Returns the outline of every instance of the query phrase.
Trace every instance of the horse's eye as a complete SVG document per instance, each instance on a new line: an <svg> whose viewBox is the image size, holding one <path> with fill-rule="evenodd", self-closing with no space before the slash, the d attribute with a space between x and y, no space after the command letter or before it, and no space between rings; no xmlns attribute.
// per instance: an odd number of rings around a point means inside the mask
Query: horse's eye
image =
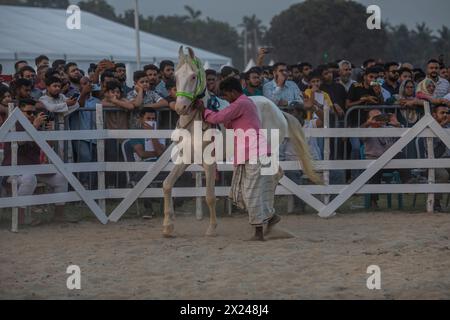
<svg viewBox="0 0 450 320"><path fill-rule="evenodd" d="M196 78L196 76L193 76L192 79L195 80Z"/></svg>

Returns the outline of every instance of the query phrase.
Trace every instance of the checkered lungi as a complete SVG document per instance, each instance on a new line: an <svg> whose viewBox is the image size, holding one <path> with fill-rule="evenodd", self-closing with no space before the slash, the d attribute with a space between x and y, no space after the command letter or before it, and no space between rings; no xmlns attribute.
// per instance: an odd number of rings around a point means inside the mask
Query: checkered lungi
<svg viewBox="0 0 450 320"><path fill-rule="evenodd" d="M253 226L261 226L267 223L272 218L275 213L274 204L275 189L283 175L283 171L280 167L276 175L261 175L261 170L262 166L260 163L256 164L251 164L247 162L244 164L238 165L234 171L231 185L230 196L236 206L242 209L247 209L249 216L249 223Z"/></svg>

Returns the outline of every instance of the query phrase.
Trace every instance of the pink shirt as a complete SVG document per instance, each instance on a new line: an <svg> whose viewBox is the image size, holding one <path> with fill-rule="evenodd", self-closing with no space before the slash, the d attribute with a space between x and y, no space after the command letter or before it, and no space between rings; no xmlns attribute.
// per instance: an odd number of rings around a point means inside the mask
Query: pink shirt
<svg viewBox="0 0 450 320"><path fill-rule="evenodd" d="M246 95L242 94L240 97L224 109L217 112L209 110L205 110L204 115L204 120L211 124L223 123L227 129L242 129L246 136L244 145L242 145L242 139L238 139L238 137L235 133L234 140L234 165L242 164L250 160L250 155L254 156L258 155L260 156L270 154L268 151L267 141L264 135L260 134L261 124L258 115L257 108L253 101L249 99Z"/></svg>

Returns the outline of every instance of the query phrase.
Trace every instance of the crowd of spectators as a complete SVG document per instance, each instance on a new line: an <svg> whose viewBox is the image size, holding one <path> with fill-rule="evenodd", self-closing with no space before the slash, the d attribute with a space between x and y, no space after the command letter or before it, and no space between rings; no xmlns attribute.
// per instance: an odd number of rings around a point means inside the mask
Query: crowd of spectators
<svg viewBox="0 0 450 320"><path fill-rule="evenodd" d="M257 58L257 65L244 72L227 65L218 70L206 69L206 83L209 97L207 108L213 110L223 107L218 88L221 80L233 76L241 81L244 94L250 96L264 96L274 102L278 107L295 115L305 127L320 128L324 126L324 108L330 109L330 127L368 128L397 127L412 127L424 113L424 101L430 102L433 117L445 128L449 127L450 86L449 81L450 70L439 60L431 59L421 68L408 63L388 62L372 59L368 59L359 67L344 59L316 66L307 62L291 65L281 62L270 66L263 64L268 51L262 47ZM95 129L95 105L101 103L106 110L104 123L106 129L165 129L174 128L177 118L174 108L176 97L176 84L174 74L175 63L166 59L158 65L150 64L133 73L133 87L127 86L127 72L125 64L106 60L91 64L88 70L81 70L75 62L56 60L51 63L47 56L42 55L36 58L33 66L26 61L16 61L12 81L0 83L0 126L8 116L8 103L14 103L38 130L55 129L55 122L58 115L66 117L67 130ZM335 138L331 142L331 159L373 159L378 157L394 143L396 139L372 138L351 138L347 139ZM130 141L135 161L155 160L164 150L166 142L154 139L139 139ZM67 189L67 182L56 174L48 176L22 176L19 180L19 195L33 194L37 181L43 181L60 191ZM96 162L96 140L85 140L72 143L73 160L77 162ZM35 142L19 143L18 164L38 164L47 161ZM122 140L106 140L105 161L120 161L124 158L120 148ZM323 160L323 138L310 138L309 143L314 160ZM410 143L397 157L417 158L421 157L414 143ZM2 166L11 164L11 145L5 142ZM435 143L436 157L450 157L448 149L441 143ZM449 182L449 169L437 169L437 182ZM79 177L82 184L88 187L94 179L89 173L81 173ZM282 156L289 161L294 155L288 146L283 146ZM350 170L345 178L350 181L358 175L359 170ZM411 174L402 172L402 180L408 181ZM9 179L3 176L2 185L7 186ZM372 205L377 206L376 197L372 197ZM380 182L379 174L371 182ZM343 148L344 142L348 142L349 148ZM439 198L435 209L440 209ZM19 124L16 130L23 130ZM116 185L123 183L116 179Z"/></svg>

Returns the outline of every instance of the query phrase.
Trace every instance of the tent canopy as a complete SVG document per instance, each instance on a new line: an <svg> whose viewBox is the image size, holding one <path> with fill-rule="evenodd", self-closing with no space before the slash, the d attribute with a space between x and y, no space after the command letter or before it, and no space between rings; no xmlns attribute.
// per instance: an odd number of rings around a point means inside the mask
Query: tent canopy
<svg viewBox="0 0 450 320"><path fill-rule="evenodd" d="M135 63L136 57L135 30L127 26L108 20L87 12L81 11L81 30L71 30L66 27L66 21L69 16L65 10L56 9L14 6L0 6L0 61L14 61L19 59L30 60L42 54L48 55L50 59L62 58L69 61L82 62L97 62L102 59L107 58L126 63ZM185 44L170 40L145 32L141 32L141 59L143 63L155 63L165 59L178 61L178 50L180 46ZM230 58L193 47L197 56L205 62L216 68L230 62Z"/></svg>

